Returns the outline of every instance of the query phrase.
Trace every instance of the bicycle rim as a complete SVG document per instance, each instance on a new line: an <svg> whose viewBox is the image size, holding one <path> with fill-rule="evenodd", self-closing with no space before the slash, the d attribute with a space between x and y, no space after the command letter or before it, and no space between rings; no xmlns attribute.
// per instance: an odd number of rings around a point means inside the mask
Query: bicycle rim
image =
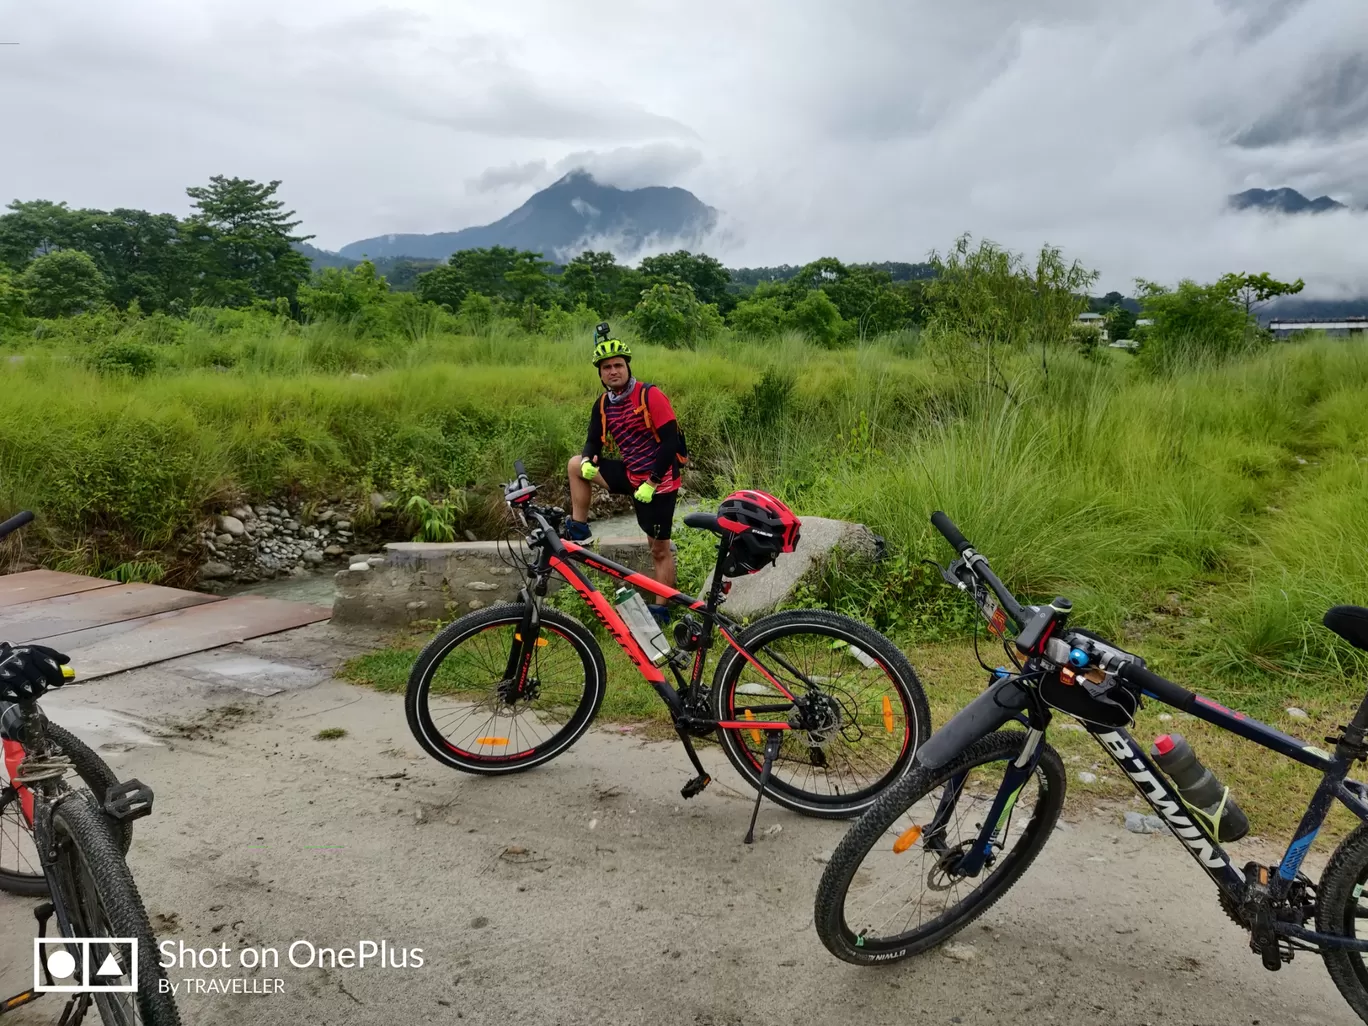
<svg viewBox="0 0 1368 1026"><path fill-rule="evenodd" d="M835 876L839 888L839 940L872 956L901 957L941 941L984 912L1013 884L1043 846L1062 806L1064 770L1057 754L1047 747L1035 773L1024 785L999 825L990 857L977 877L967 878L954 873L955 862L976 841L1011 761L1019 753L1022 735L1015 732L989 736L944 769L932 774L919 770L872 808L843 841L821 883L824 891Z"/></svg>
<svg viewBox="0 0 1368 1026"><path fill-rule="evenodd" d="M568 632L549 620L543 620L526 683L515 690L515 682L504 679L519 620L511 616L507 620L488 623L457 639L428 674L420 699L423 713L438 742L456 758L479 763L495 764L527 761L559 746L567 735L577 734L586 714L589 666L588 657Z"/></svg>
<svg viewBox="0 0 1368 1026"><path fill-rule="evenodd" d="M840 628L814 623L795 625L751 648L754 663L744 659L723 697L723 717L733 720L787 720L788 713L773 711L790 703L783 691L821 703L814 713L817 729L785 732L768 787L780 794L817 805L841 806L871 800L901 773L924 727L910 696L887 665L857 645ZM757 777L763 764L766 738L761 730L732 730L733 741Z"/></svg>

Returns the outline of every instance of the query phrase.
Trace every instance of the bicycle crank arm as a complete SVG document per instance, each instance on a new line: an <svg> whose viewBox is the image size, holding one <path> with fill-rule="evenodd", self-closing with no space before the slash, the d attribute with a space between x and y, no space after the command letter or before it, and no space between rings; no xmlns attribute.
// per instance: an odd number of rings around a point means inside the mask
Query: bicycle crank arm
<svg viewBox="0 0 1368 1026"><path fill-rule="evenodd" d="M43 996L41 992L30 989L0 1002L0 1016L38 999Z"/></svg>

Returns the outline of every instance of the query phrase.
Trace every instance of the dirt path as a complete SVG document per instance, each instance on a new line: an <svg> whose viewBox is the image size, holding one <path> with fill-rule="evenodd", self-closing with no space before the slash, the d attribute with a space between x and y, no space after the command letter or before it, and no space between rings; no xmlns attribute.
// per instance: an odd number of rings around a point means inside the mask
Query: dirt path
<svg viewBox="0 0 1368 1026"><path fill-rule="evenodd" d="M184 1021L197 1024L509 1023L825 1024L843 1022L1142 1024L1348 1024L1354 1022L1317 959L1304 956L1278 974L1264 972L1240 932L1225 920L1205 879L1167 835L1129 835L1115 813L1083 814L1057 834L1021 885L959 939L973 946L973 961L954 961L938 953L877 971L846 966L825 953L810 924L820 860L847 828L764 806L755 847L742 846L749 798L716 749L703 754L718 781L700 798L684 803L677 792L689 773L681 751L610 730L594 731L562 759L529 774L495 781L459 775L421 757L407 734L401 700L329 680L328 666L370 641L325 625L108 679L49 701L51 717L100 745L123 775L137 775L156 789L155 814L137 824L131 863L161 938L196 948L266 946L280 951L280 971L172 969L173 979L283 979L283 994L180 997ZM293 968L286 951L295 940L355 949L363 940L422 951L422 968ZM32 902L0 895L0 992L13 994L31 979ZM5 1019L5 1026L55 1022L60 1004L48 997ZM339 741L313 740L327 726L348 731Z"/></svg>

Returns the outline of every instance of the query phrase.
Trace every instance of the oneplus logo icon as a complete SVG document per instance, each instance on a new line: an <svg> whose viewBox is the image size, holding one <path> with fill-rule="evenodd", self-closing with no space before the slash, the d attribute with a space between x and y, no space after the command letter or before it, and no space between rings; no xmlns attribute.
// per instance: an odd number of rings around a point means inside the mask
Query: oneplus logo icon
<svg viewBox="0 0 1368 1026"><path fill-rule="evenodd" d="M138 938L62 938L34 938L34 991L40 993L67 992L120 993L135 993L138 988ZM47 983L49 975L53 982Z"/></svg>

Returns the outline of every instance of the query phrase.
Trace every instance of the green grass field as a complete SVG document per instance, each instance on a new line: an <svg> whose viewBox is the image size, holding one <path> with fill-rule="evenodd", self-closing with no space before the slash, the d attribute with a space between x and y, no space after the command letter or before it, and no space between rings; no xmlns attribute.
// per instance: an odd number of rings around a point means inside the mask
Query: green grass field
<svg viewBox="0 0 1368 1026"><path fill-rule="evenodd" d="M1368 684L1362 661L1318 624L1328 605L1368 599L1368 349L1332 340L1274 346L1241 361L1157 377L1110 350L1093 362L1060 348L1042 376L1039 352L1004 361L1015 397L982 386L905 337L837 350L817 349L794 337L744 344L725 336L686 351L639 345L634 368L670 393L687 431L697 468L689 485L706 500L743 484L775 491L803 513L862 521L887 538L892 555L876 574L833 572L805 598L875 623L920 659L938 723L982 684L982 674L964 669L970 611L920 559L951 555L927 519L933 509L946 510L1013 588L1028 599L1070 596L1078 623L1107 633L1144 654L1158 671L1314 741L1345 718ZM579 448L597 385L580 325L558 338L499 331L480 337L450 335L421 325L406 337L365 341L334 325L287 326L259 316L189 323L157 347L158 364L142 377L112 374L88 360L76 326L62 335L10 343L0 367L0 510L35 508L45 561L85 572L109 572L131 561L160 562L173 584L191 569L174 554L203 516L238 501L289 491L306 498L381 490L463 498L462 525L488 532L497 521L496 487L520 457L542 481L559 481L567 457ZM1184 724L1206 755L1252 796L1257 828L1280 819L1288 780L1251 749L1229 747ZM406 674L415 638L352 665L352 678L394 689ZM652 715L655 697L637 687L625 663L610 659L610 718ZM707 560L706 541L685 545L684 584L696 585ZM1287 719L1289 705L1307 710L1310 722Z"/></svg>

